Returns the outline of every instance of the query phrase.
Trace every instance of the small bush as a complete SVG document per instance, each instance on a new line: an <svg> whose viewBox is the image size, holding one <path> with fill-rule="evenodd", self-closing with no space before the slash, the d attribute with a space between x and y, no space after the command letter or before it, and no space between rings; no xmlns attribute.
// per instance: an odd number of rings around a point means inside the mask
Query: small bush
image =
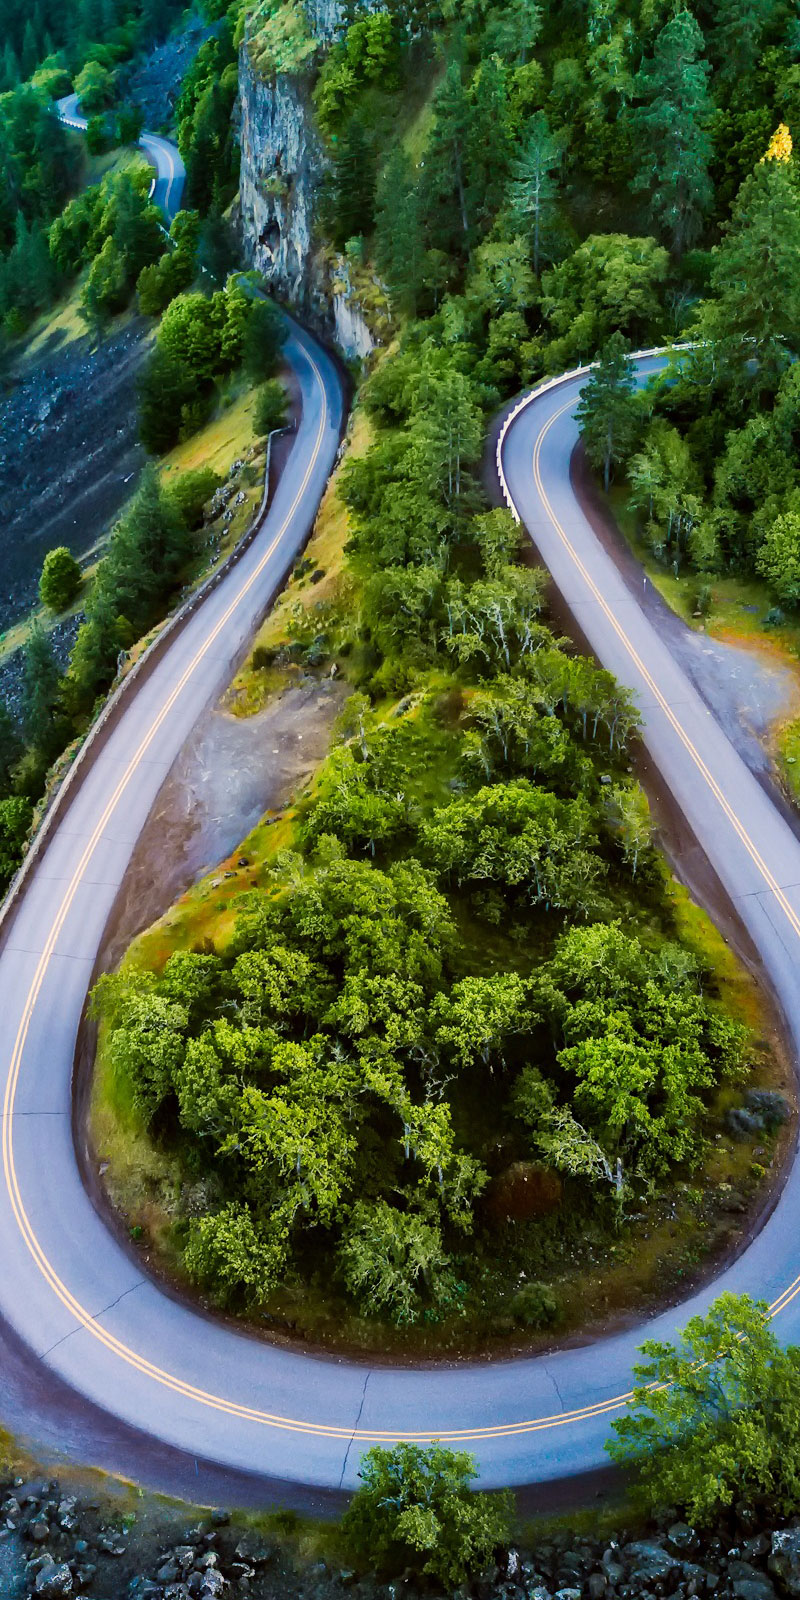
<svg viewBox="0 0 800 1600"><path fill-rule="evenodd" d="M557 1297L549 1287L541 1282L532 1281L523 1285L514 1295L511 1304L512 1313L518 1322L531 1329L540 1329L554 1326L560 1320L560 1307Z"/></svg>
<svg viewBox="0 0 800 1600"><path fill-rule="evenodd" d="M698 589L695 599L695 612L704 618L708 617L712 608L713 598L713 592L710 584L704 582Z"/></svg>
<svg viewBox="0 0 800 1600"><path fill-rule="evenodd" d="M64 611L75 599L80 588L82 579L81 569L78 562L66 547L57 547L46 554L39 585L39 593L42 604L52 611L58 613Z"/></svg>
<svg viewBox="0 0 800 1600"><path fill-rule="evenodd" d="M168 486L169 497L179 513L185 527L189 531L196 529L202 521L204 507L222 483L222 479L211 467L202 467L181 474L174 483Z"/></svg>
<svg viewBox="0 0 800 1600"><path fill-rule="evenodd" d="M258 435L263 436L284 426L286 420L287 400L286 392L280 380L273 379L261 385L257 395L253 418L255 431Z"/></svg>
<svg viewBox="0 0 800 1600"><path fill-rule="evenodd" d="M490 1496L470 1490L477 1473L472 1456L434 1444L427 1448L401 1443L390 1449L375 1447L362 1456L359 1475L361 1483L342 1522L343 1535L354 1560L389 1576L409 1570L434 1580L449 1590L486 1570L496 1547L508 1540L513 1502L509 1493Z"/></svg>

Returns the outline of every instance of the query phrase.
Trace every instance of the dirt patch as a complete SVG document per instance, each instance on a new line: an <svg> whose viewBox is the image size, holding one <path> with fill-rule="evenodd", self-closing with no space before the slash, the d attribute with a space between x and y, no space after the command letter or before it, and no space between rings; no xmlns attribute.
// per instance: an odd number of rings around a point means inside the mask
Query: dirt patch
<svg viewBox="0 0 800 1600"><path fill-rule="evenodd" d="M102 966L107 971L118 963L133 938L166 911L181 894L232 853L266 811L280 810L303 784L327 752L331 729L348 689L344 682L308 678L270 702L262 712L242 721L215 706L201 718L164 785L138 843L117 900L104 943Z"/></svg>
<svg viewBox="0 0 800 1600"><path fill-rule="evenodd" d="M45 553L54 546L67 545L79 559L89 554L133 492L146 455L137 439L136 382L148 349L149 323L138 317L105 337L92 349L89 337L71 342L62 352L45 349L35 358L20 363L11 379L11 388L0 409L0 560L4 579L0 591L0 629L6 628L36 604L38 578Z"/></svg>

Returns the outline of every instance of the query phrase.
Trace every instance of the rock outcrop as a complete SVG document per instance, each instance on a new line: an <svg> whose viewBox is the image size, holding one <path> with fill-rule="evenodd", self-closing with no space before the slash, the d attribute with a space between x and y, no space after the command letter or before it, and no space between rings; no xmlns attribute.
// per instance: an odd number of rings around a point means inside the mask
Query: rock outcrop
<svg viewBox="0 0 800 1600"><path fill-rule="evenodd" d="M282 296L306 309L312 296L312 243L318 193L325 170L325 154L315 126L310 98L310 80L306 74L280 74L264 80L253 70L246 44L242 48L239 67L241 163L240 184L241 225L246 256Z"/></svg>
<svg viewBox="0 0 800 1600"><path fill-rule="evenodd" d="M246 40L242 47L239 66L240 222L245 259L273 285L276 294L296 307L306 317L331 334L347 359L364 359L376 345L370 322L346 273L336 270L319 246L316 229L320 191L328 165L324 144L316 126L312 100L313 75L306 60L297 71L262 75L254 65ZM331 43L344 24L343 0L305 0L309 27L321 46Z"/></svg>

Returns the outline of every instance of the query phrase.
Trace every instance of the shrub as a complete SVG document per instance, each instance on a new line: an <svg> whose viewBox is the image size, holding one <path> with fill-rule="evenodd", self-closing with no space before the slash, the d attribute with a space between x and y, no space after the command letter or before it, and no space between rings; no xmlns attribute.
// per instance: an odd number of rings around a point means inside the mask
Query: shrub
<svg viewBox="0 0 800 1600"><path fill-rule="evenodd" d="M537 1329L555 1326L560 1317L560 1306L557 1298L551 1289L541 1282L532 1281L523 1285L514 1295L511 1304L511 1310L517 1321L530 1328Z"/></svg>
<svg viewBox="0 0 800 1600"><path fill-rule="evenodd" d="M205 506L222 482L221 478L211 467L202 467L181 474L174 483L168 486L168 491L171 501L177 509L187 530L191 530L199 526Z"/></svg>
<svg viewBox="0 0 800 1600"><path fill-rule="evenodd" d="M286 417L287 399L286 392L280 380L274 379L263 384L258 391L253 417L255 432L262 436L282 427L285 423Z"/></svg>
<svg viewBox="0 0 800 1600"><path fill-rule="evenodd" d="M4 892L13 875L22 859L25 842L32 818L32 808L29 800L20 796L13 796L0 801L0 892Z"/></svg>
<svg viewBox="0 0 800 1600"><path fill-rule="evenodd" d="M391 1449L375 1447L362 1456L359 1475L361 1483L343 1520L341 1529L353 1558L388 1576L410 1568L450 1589L483 1572L496 1547L508 1539L513 1504L509 1493L492 1496L472 1492L469 1485L478 1475L472 1456L434 1444L428 1448L402 1443Z"/></svg>
<svg viewBox="0 0 800 1600"><path fill-rule="evenodd" d="M54 612L61 612L71 605L77 595L81 585L82 577L80 565L68 548L61 546L48 551L44 561L39 586L39 593L42 604Z"/></svg>

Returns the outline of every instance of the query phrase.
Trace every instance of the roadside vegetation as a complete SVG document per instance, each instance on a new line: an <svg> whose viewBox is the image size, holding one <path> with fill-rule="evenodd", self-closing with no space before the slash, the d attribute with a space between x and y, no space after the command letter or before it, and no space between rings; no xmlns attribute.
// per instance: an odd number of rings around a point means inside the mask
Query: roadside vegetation
<svg viewBox="0 0 800 1600"><path fill-rule="evenodd" d="M352 690L330 755L292 811L243 846L241 869L223 895L190 897L96 992L102 1027L102 1081L174 1183L160 1242L212 1300L270 1321L320 1331L320 1301L340 1330L400 1328L451 1341L557 1328L566 1314L560 1281L583 1240L608 1259L638 1216L682 1182L696 1196L710 1172L710 1143L750 1077L758 1048L678 918L645 799L630 771L637 718L624 692L550 629L543 577L524 560L512 518L486 504L479 476L484 439L499 403L532 377L608 347L607 365L586 401L587 427L607 438L604 394L622 395L628 426L627 345L676 331L700 267L684 258L723 207L707 174L702 32L692 17L641 16L631 31L619 6L586 23L539 7L462 5L454 30L423 7L356 18L321 63L314 100L332 158L324 218L334 244L377 259L393 298L397 340L362 387L357 439L323 523L337 522L347 548L316 562L314 545L232 696L247 710L294 668L345 675ZM438 77L417 162L389 131L420 57L445 38L450 62ZM668 96L688 95L691 159L677 189L669 189ZM605 182L610 172L615 190L632 183L638 233L623 234ZM579 233L579 198L590 190L607 206L608 231ZM609 50L629 62L630 116L608 75ZM264 8L274 38L281 9Z"/></svg>

